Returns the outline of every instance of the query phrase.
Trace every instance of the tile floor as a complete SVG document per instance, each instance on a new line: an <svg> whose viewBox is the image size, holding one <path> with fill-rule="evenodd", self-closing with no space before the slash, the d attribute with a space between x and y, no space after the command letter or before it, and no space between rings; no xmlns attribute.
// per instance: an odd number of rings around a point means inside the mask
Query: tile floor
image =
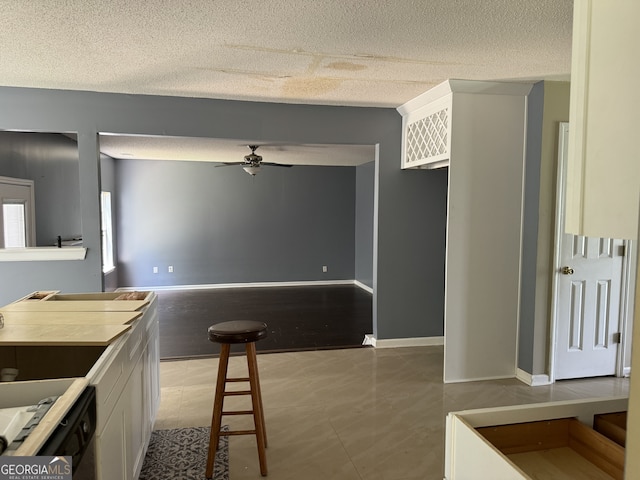
<svg viewBox="0 0 640 480"><path fill-rule="evenodd" d="M530 387L515 379L452 384L442 384L443 347L412 347L389 349L366 348L267 354L258 354L258 359L269 446L267 452L269 479L322 480L334 479L385 480L442 479L444 467L444 420L447 412L476 408L628 394L628 379L610 378L563 381L550 386ZM162 399L155 429L210 425L211 414L218 359L209 359L161 362ZM261 479L254 436L230 437L230 479ZM229 374L246 376L245 357L231 357ZM227 417L222 421L240 429L251 418ZM226 407L235 408L230 402L246 402L248 398L231 396Z"/></svg>

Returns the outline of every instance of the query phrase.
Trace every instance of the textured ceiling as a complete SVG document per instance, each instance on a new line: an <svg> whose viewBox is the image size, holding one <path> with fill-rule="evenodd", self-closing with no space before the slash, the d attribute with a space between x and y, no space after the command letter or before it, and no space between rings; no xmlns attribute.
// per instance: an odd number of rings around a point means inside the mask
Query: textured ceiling
<svg viewBox="0 0 640 480"><path fill-rule="evenodd" d="M13 86L313 104L396 107L450 78L507 81L568 80L570 71L572 0L97 0L0 0L0 85Z"/></svg>

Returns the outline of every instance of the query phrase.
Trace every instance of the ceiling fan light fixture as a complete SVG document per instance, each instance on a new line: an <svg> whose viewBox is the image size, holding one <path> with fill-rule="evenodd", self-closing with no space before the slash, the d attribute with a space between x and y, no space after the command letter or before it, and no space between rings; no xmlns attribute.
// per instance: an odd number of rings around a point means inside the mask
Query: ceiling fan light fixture
<svg viewBox="0 0 640 480"><path fill-rule="evenodd" d="M251 165L249 166L245 166L244 165L243 170L252 176L255 176L260 171L260 167L255 165Z"/></svg>
<svg viewBox="0 0 640 480"><path fill-rule="evenodd" d="M248 145L248 146L251 150L251 154L249 154L244 157L244 161L247 163L255 164L260 162L261 160L262 162L262 156L259 155L255 153L255 150L260 146L258 145Z"/></svg>

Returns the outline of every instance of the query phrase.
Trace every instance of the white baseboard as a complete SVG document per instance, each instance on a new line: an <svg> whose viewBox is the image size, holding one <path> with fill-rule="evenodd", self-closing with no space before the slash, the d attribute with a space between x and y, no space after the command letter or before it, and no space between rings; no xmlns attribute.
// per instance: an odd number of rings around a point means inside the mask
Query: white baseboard
<svg viewBox="0 0 640 480"><path fill-rule="evenodd" d="M373 288L363 283L356 280L354 280L353 283L358 287L368 292L369 293L373 294Z"/></svg>
<svg viewBox="0 0 640 480"><path fill-rule="evenodd" d="M518 368L516 372L516 378L526 384L530 386L538 386L549 385L552 383L549 376L545 374L539 374L533 375L525 371Z"/></svg>
<svg viewBox="0 0 640 480"><path fill-rule="evenodd" d="M466 378L458 378L453 380L449 379L444 379L444 383L447 384L463 383L470 382L485 381L489 381L509 379L513 379L515 377L512 375L501 375L499 376L476 377Z"/></svg>
<svg viewBox="0 0 640 480"><path fill-rule="evenodd" d="M393 348L404 347L427 346L435 346L444 345L444 337L418 337L394 339L376 339L372 334L366 334L362 345L370 345L376 348Z"/></svg>
<svg viewBox="0 0 640 480"><path fill-rule="evenodd" d="M278 287L299 286L312 286L335 285L355 285L366 290L365 285L359 286L355 280L330 280L328 281L309 281L287 282L262 282L211 284L185 285L156 286L124 287L117 288L117 291L132 291L149 290L154 291L177 290L217 289L236 288Z"/></svg>

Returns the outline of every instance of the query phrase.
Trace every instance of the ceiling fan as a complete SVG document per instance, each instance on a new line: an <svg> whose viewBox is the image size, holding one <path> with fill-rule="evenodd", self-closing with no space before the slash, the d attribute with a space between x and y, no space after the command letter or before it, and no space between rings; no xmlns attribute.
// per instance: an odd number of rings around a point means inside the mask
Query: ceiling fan
<svg viewBox="0 0 640 480"><path fill-rule="evenodd" d="M277 163L269 162L263 162L262 159L263 157L255 153L259 147L259 145L247 145L251 149L251 153L245 156L243 161L239 162L223 162L223 164L218 166L242 165L244 171L248 173L249 175L254 176L259 172L262 165L285 167L291 167L292 165L281 164Z"/></svg>

